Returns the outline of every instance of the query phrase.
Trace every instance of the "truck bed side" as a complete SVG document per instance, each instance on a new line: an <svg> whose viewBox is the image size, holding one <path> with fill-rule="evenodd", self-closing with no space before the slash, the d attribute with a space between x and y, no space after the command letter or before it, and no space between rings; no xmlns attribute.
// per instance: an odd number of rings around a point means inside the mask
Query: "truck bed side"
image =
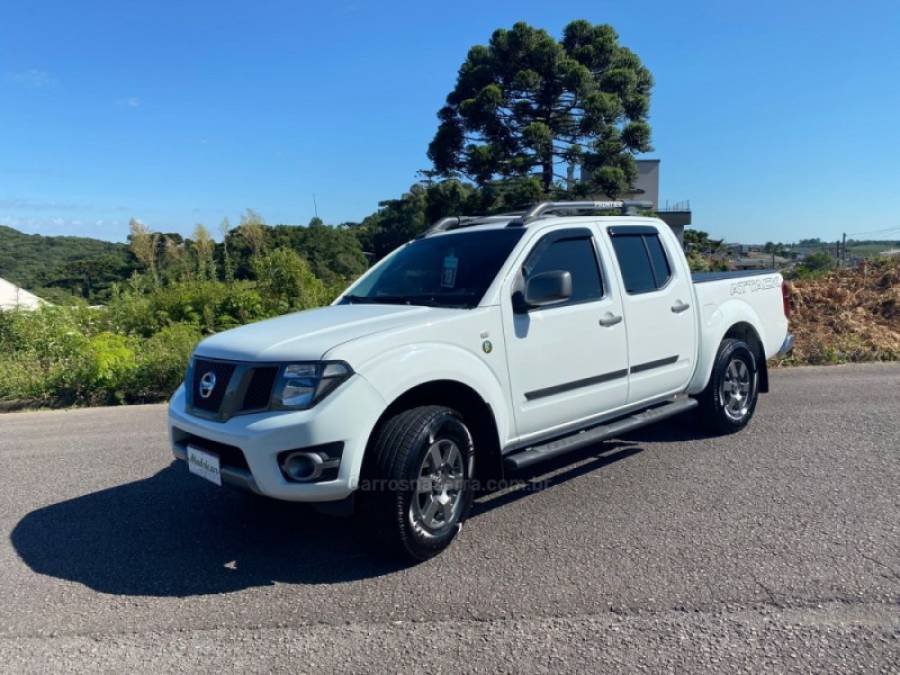
<svg viewBox="0 0 900 675"><path fill-rule="evenodd" d="M728 334L737 335L745 339L757 336L762 354L767 360L778 353L787 334L788 322L784 314L782 295L782 275L773 271L748 271L697 274L693 275L700 334L698 365L689 387L689 393L698 393L706 386L719 345Z"/></svg>

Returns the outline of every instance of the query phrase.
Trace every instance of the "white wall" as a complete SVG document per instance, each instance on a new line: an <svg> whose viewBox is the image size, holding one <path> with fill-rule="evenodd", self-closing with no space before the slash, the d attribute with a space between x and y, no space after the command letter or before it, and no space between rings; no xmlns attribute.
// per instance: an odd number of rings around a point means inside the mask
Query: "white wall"
<svg viewBox="0 0 900 675"><path fill-rule="evenodd" d="M659 205L659 174L660 160L637 160L639 175L634 184L634 193L632 193L634 199L651 201L655 210Z"/></svg>
<svg viewBox="0 0 900 675"><path fill-rule="evenodd" d="M36 309L46 302L31 293L3 279L0 279L0 310L18 309Z"/></svg>

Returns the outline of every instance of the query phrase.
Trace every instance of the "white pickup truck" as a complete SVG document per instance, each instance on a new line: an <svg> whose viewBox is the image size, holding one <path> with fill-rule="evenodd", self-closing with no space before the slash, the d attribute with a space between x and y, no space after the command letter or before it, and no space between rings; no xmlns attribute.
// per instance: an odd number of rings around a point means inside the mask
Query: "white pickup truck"
<svg viewBox="0 0 900 675"><path fill-rule="evenodd" d="M651 217L590 215L629 205L621 202L544 202L519 215L444 219L376 264L330 306L292 314L223 332L203 340L195 350L184 382L169 401L169 421L173 453L195 473L218 484L228 483L277 499L312 502L327 510L355 509L379 542L412 559L423 560L446 548L459 531L477 491L496 489L510 472L695 408L711 432L724 433L741 430L753 416L758 394L768 390L766 359L790 350L789 305L781 276L775 272L692 275L677 238L664 222Z"/></svg>

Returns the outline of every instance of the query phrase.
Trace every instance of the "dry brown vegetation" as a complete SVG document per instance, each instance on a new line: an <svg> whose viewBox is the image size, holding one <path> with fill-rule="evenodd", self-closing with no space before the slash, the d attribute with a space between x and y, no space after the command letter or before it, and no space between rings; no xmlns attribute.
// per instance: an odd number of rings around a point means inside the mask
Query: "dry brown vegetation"
<svg viewBox="0 0 900 675"><path fill-rule="evenodd" d="M794 310L791 320L791 331L797 336L794 352L783 364L821 364L900 359L900 260L867 261L854 269L836 269L819 278L794 281L792 295Z"/></svg>

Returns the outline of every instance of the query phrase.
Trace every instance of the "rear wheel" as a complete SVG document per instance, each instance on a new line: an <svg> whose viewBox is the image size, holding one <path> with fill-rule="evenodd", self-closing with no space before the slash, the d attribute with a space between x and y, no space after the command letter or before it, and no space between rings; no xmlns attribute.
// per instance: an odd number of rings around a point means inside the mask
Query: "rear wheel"
<svg viewBox="0 0 900 675"><path fill-rule="evenodd" d="M754 413L758 397L759 380L756 359L750 347L743 341L729 338L722 341L716 357L708 385L698 398L700 402L700 417L705 428L714 433L723 434L738 431L748 424Z"/></svg>
<svg viewBox="0 0 900 675"><path fill-rule="evenodd" d="M472 436L460 415L454 410L441 406L422 406L401 412L387 421L380 430L370 451L374 452L366 471L367 479L360 484L360 498L363 505L362 516L378 546L387 545L390 551L417 562L432 557L448 546L459 532L470 508L473 496L470 481L474 468L474 447Z"/></svg>

